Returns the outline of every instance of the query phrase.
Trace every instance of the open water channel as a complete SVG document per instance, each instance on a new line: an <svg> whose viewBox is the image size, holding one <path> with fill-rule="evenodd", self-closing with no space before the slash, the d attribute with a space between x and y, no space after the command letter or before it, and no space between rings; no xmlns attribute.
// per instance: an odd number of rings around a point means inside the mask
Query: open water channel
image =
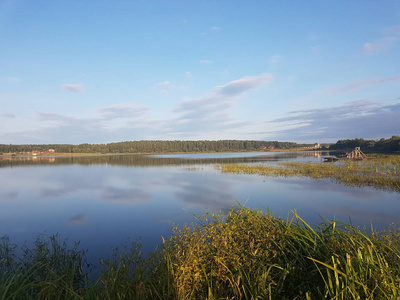
<svg viewBox="0 0 400 300"><path fill-rule="evenodd" d="M87 249L89 261L94 262L101 257L109 257L112 247L118 246L129 238L134 241L140 238L145 252L154 250L157 244L170 235L172 225L196 221L192 213L200 213L204 210L227 210L239 202L247 207L273 211L275 216L287 217L295 208L301 217L311 224L319 223L322 217L348 222L350 218L354 225L385 229L392 223L400 224L400 194L367 187L351 187L335 183L328 179L320 180L296 177L288 178L238 174L223 174L216 166L227 163L272 164L288 161L296 161L322 163L321 154L311 152L269 153L230 153L155 155L120 155L19 158L0 159L0 237L6 235L16 244L31 243L42 234L49 235L59 233L62 239L81 242L82 248Z"/></svg>

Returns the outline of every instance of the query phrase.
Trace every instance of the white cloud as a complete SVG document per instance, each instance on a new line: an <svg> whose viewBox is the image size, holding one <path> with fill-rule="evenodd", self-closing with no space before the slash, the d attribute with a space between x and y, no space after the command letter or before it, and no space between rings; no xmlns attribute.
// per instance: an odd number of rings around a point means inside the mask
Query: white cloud
<svg viewBox="0 0 400 300"><path fill-rule="evenodd" d="M188 71L185 73L186 77L191 79L193 76L191 72L189 71Z"/></svg>
<svg viewBox="0 0 400 300"><path fill-rule="evenodd" d="M213 63L213 61L211 60L201 60L200 63L203 64L208 65Z"/></svg>
<svg viewBox="0 0 400 300"><path fill-rule="evenodd" d="M82 84L78 83L76 84L63 84L62 86L63 88L72 92L78 93L82 93L84 90L84 88Z"/></svg>
<svg viewBox="0 0 400 300"><path fill-rule="evenodd" d="M274 77L268 73L264 73L256 76L246 76L240 79L236 80L230 82L224 86L217 87L216 89L217 93L227 95L231 95L233 96L238 95L248 90L270 83Z"/></svg>
<svg viewBox="0 0 400 300"><path fill-rule="evenodd" d="M171 82L169 81L165 81L157 83L154 85L159 86L167 86L171 84Z"/></svg>
<svg viewBox="0 0 400 300"><path fill-rule="evenodd" d="M374 52L383 51L391 48L396 46L400 41L400 25L390 27L383 30L382 38L377 41L373 43L369 42L364 44L363 49L367 52Z"/></svg>

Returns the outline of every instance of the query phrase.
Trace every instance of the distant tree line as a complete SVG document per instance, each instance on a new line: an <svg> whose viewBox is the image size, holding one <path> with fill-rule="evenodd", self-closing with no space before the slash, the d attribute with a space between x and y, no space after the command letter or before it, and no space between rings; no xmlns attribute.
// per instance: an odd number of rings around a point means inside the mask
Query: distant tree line
<svg viewBox="0 0 400 300"><path fill-rule="evenodd" d="M400 136L393 136L387 140L383 138L377 141L373 140L365 140L361 138L353 139L340 140L335 144L332 145L328 148L331 150L352 150L356 147L361 147L362 152L386 153L400 153Z"/></svg>
<svg viewBox="0 0 400 300"><path fill-rule="evenodd" d="M216 152L239 151L254 151L280 149L289 149L314 146L309 144L300 144L292 142L264 141L241 140L195 141L183 141L179 140L171 141L153 140L155 141L146 140L141 141L131 141L102 144L90 144L86 143L77 145L67 144L46 144L12 145L0 144L0 153L19 153L37 151L44 152L53 149L58 153L163 153L186 152Z"/></svg>

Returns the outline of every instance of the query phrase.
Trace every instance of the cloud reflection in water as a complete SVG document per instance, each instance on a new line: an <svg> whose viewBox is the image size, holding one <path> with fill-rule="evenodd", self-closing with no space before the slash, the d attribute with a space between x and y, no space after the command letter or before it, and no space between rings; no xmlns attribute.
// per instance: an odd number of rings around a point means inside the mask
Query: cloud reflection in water
<svg viewBox="0 0 400 300"><path fill-rule="evenodd" d="M82 225L86 225L87 224L89 220L87 216L88 215L83 214L79 214L74 216L69 219L68 220L68 224L78 226Z"/></svg>

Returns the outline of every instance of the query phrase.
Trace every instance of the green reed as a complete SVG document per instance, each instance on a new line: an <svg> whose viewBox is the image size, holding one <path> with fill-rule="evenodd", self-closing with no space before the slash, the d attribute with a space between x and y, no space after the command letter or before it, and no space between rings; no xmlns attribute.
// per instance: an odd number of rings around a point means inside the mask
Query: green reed
<svg viewBox="0 0 400 300"><path fill-rule="evenodd" d="M316 179L329 178L335 182L353 186L369 186L381 189L386 189L400 192L400 156L396 155L388 156L375 156L370 157L367 161L358 161L346 160L342 161L338 164L328 163L309 163L289 162L279 163L278 166L254 165L232 164L221 165L217 167L224 173L258 174L264 176L282 176L286 177L295 176L304 176Z"/></svg>
<svg viewBox="0 0 400 300"><path fill-rule="evenodd" d="M367 233L350 225L335 221L323 220L319 225L311 227L295 211L286 219L274 217L272 213L253 210L240 206L227 212L208 212L196 217L197 222L174 228L171 237L163 241L162 248L143 259L140 244L134 243L115 249L111 259L100 261L101 271L97 279L90 278L90 274L85 271L84 254L75 243L71 250L57 236L39 240L33 249L18 259L15 253L16 246L10 244L7 238L0 239L0 299L291 299L400 299L400 231L394 228L384 231Z"/></svg>

